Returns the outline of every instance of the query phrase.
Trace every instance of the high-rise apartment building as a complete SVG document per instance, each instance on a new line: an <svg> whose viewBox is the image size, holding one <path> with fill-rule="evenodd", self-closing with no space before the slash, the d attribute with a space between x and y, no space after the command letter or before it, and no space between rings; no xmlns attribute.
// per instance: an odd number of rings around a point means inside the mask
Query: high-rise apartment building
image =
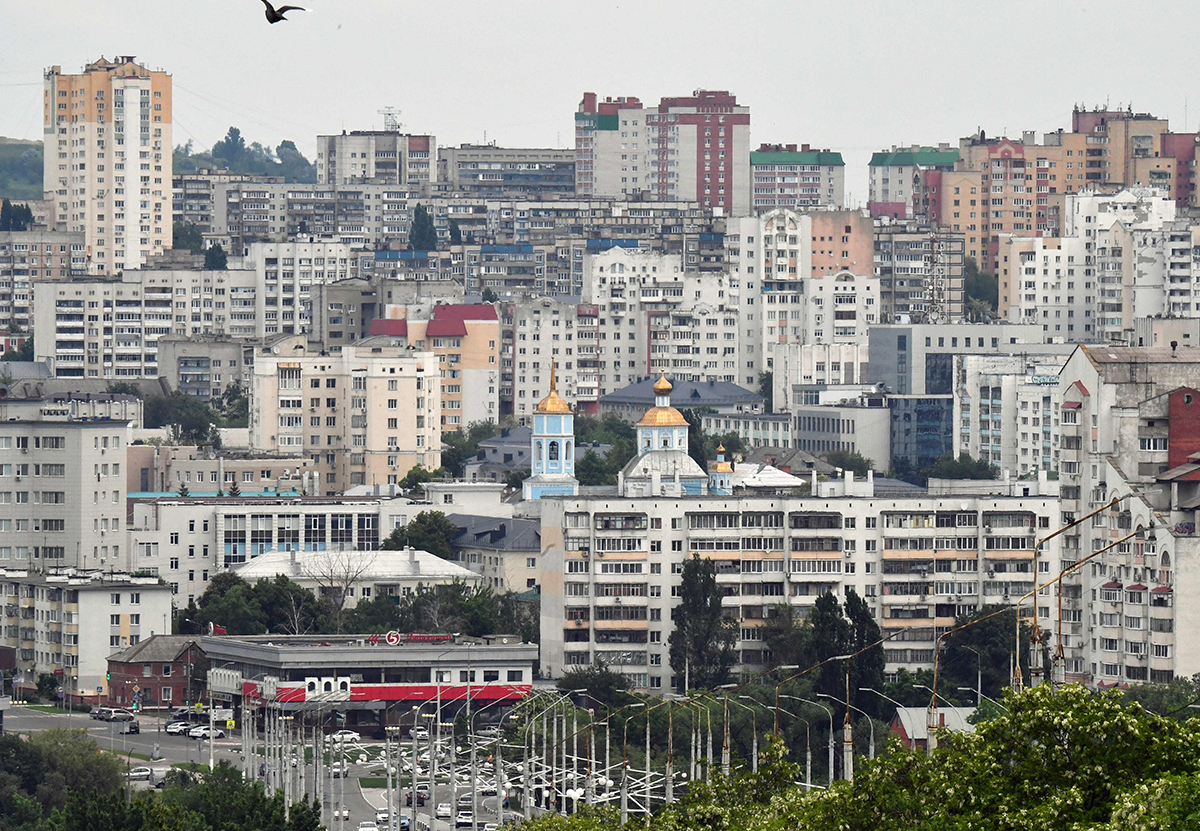
<svg viewBox="0 0 1200 831"><path fill-rule="evenodd" d="M607 98L601 102L595 93L585 93L575 116L576 160L576 196L643 198L661 201L695 200L703 206L722 208L727 216L744 216L750 214L750 110L727 91L698 90L690 97L662 98L657 108L647 108L635 97Z"/></svg>
<svg viewBox="0 0 1200 831"><path fill-rule="evenodd" d="M354 131L337 135L317 136L317 182L322 185L362 184L366 183L417 187L437 180L437 150L435 137L431 135L410 135L387 130L381 131Z"/></svg>
<svg viewBox="0 0 1200 831"><path fill-rule="evenodd" d="M146 259L172 246L172 78L163 70L151 70L128 55L109 61L103 58L85 66L82 74L64 74L59 66L51 66L44 75L44 194L55 203L59 230L84 233L90 269L106 273L138 268Z"/></svg>
<svg viewBox="0 0 1200 831"><path fill-rule="evenodd" d="M521 194L534 198L546 198L556 195L573 196L575 188L575 153L573 149L531 148L502 148L492 144L482 145L463 144L457 147L438 148L438 184L449 192L461 192L485 195Z"/></svg>
<svg viewBox="0 0 1200 831"><path fill-rule="evenodd" d="M945 143L935 147L925 147L914 145L910 147L895 146L891 149L874 153L869 163L869 184L868 207L872 216L879 217L885 216L895 219L913 219L916 212L916 197L920 191L921 172L928 170L952 170L959 157L958 150Z"/></svg>
<svg viewBox="0 0 1200 831"><path fill-rule="evenodd" d="M829 208L840 210L845 207L844 188L844 163L841 153L828 150L812 150L809 145L778 145L762 144L758 151L750 153L752 188L751 206L756 213L782 207L794 210Z"/></svg>
<svg viewBox="0 0 1200 831"><path fill-rule="evenodd" d="M881 224L874 231L874 272L880 279L881 308L880 319L889 322L960 322L964 315L964 238L961 232L909 222Z"/></svg>
<svg viewBox="0 0 1200 831"><path fill-rule="evenodd" d="M250 444L253 450L310 456L320 479L320 495L335 496L356 485L382 485L398 483L414 465L433 470L441 464L441 384L438 359L434 353L396 346L388 336L367 337L330 354L308 351L305 335L281 336L255 350L251 387Z"/></svg>
<svg viewBox="0 0 1200 831"><path fill-rule="evenodd" d="M33 285L45 281L67 281L72 275L84 273L86 267L84 235L79 233L34 230L17 232L0 232L0 331L8 331L16 328L28 332L33 324Z"/></svg>

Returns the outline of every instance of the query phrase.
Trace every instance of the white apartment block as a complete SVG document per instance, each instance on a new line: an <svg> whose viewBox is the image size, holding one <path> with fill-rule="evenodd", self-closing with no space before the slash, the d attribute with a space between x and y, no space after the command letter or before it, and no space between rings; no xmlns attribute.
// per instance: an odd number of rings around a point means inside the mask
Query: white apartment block
<svg viewBox="0 0 1200 831"><path fill-rule="evenodd" d="M605 496L551 498L542 501L542 670L553 679L572 669L600 662L629 676L635 687L657 689L671 685L668 646L684 560L696 553L715 562L726 615L740 624L736 648L740 665L749 671L765 663L762 622L784 603L805 614L825 591L842 597L850 587L866 599L885 635L905 630L885 646L886 671L932 669L936 635L985 605L1010 602L1033 587L1033 550L1036 539L1061 524L1057 495L875 496L872 483L835 484L813 499L776 495L739 495L735 495L674 498ZM1052 541L1042 549L1042 562L1057 564L1057 545Z"/></svg>
<svg viewBox="0 0 1200 831"><path fill-rule="evenodd" d="M441 465L441 386L438 357L432 352L394 346L387 336L364 338L332 354L310 353L304 336L282 336L255 351L250 416L251 450L310 457L320 477L319 495L337 495L354 486L396 484L414 465L434 470Z"/></svg>
<svg viewBox="0 0 1200 831"><path fill-rule="evenodd" d="M348 134L318 136L316 161L318 182L323 185L339 185L359 183L371 183L417 187L437 180L437 152L436 139L430 135L409 135L390 130L380 131L353 131Z"/></svg>
<svg viewBox="0 0 1200 831"><path fill-rule="evenodd" d="M737 383L752 388L756 385L760 372L772 369L775 353L784 343L803 343L803 278L812 275L812 218L782 208L751 218L735 218L728 221L725 239L731 284L735 286L744 300L741 330L744 334L741 352L745 362ZM774 336L768 335L768 327L775 330Z"/></svg>
<svg viewBox="0 0 1200 831"><path fill-rule="evenodd" d="M1194 410L1200 400L1196 382L1200 368L1200 350L1194 347L1127 347L1079 346L1062 369L1056 393L1061 436L1059 468L1064 522L1081 517L1118 497L1124 501L1062 535L1062 557L1073 562L1112 544L1117 545L1081 569L1064 587L1063 664L1055 669L1067 680L1102 686L1148 682L1161 683L1200 671L1200 652L1186 635L1200 624L1192 604L1185 602L1198 592L1197 490L1193 455L1200 432ZM1052 630L1057 639L1057 612L1055 608Z"/></svg>
<svg viewBox="0 0 1200 831"><path fill-rule="evenodd" d="M65 694L71 699L99 701L106 695L107 656L150 636L170 632L172 607L169 587L154 578L110 571L65 569L55 573L46 573L37 568L20 568L0 563L0 591L3 595L3 644L17 649L16 687L34 691L40 674L61 674Z"/></svg>
<svg viewBox="0 0 1200 831"><path fill-rule="evenodd" d="M1015 477L1058 470L1060 441L1057 393L1059 374L1067 356L1008 355L1002 356L964 355L955 357L954 390L954 418L957 428L954 434L954 454L968 453L974 458L986 461Z"/></svg>
<svg viewBox="0 0 1200 831"><path fill-rule="evenodd" d="M35 285L34 359L52 361L56 376L132 380L157 377L157 340L164 335L182 336L224 334L245 337L262 337L259 324L257 278L253 271L170 270L126 270L119 281L103 281L39 283Z"/></svg>
<svg viewBox="0 0 1200 831"><path fill-rule="evenodd" d="M136 269L150 257L172 247L172 76L137 63L132 56L119 56L110 62L103 58L85 66L82 75L63 74L59 66L50 67L44 75L44 191L46 199L54 201L59 230L84 234L87 257L98 272L114 274L125 269Z"/></svg>
<svg viewBox="0 0 1200 831"><path fill-rule="evenodd" d="M843 210L845 206L844 191L845 167L841 153L824 150L813 150L807 145L764 145L750 154L750 162L752 186L751 206L755 213L781 208L800 210L820 208Z"/></svg>
<svg viewBox="0 0 1200 831"><path fill-rule="evenodd" d="M39 281L68 280L72 275L86 273L84 234L52 231L25 231L21 232L0 232L0 332L16 327L28 332L33 324L33 285Z"/></svg>
<svg viewBox="0 0 1200 831"><path fill-rule="evenodd" d="M242 261L243 268L252 269L258 278L255 293L256 337L268 337L279 334L296 334L313 329L312 286L357 276L356 261L349 246L343 243L299 240L283 242L251 242Z"/></svg>
<svg viewBox="0 0 1200 831"><path fill-rule="evenodd" d="M267 496L246 497L155 497L130 499L132 523L129 529L129 545L121 567L157 577L169 586L174 605L181 609L201 595L217 572L237 567L263 555L288 551L375 550L393 529L401 527L427 506L415 506L409 499L397 498ZM176 486L192 479L196 471L181 463L176 472ZM196 482L189 486L196 492L214 487Z"/></svg>
<svg viewBox="0 0 1200 831"><path fill-rule="evenodd" d="M740 295L735 280L725 276L687 273L680 255L653 253L636 249L615 248L586 258L583 301L598 307L600 321L597 344L599 359L598 396L602 396L640 380L665 373L679 381L701 382L710 380L736 383L746 372L747 361L739 348L741 321Z"/></svg>
<svg viewBox="0 0 1200 831"><path fill-rule="evenodd" d="M859 384L866 378L869 365L869 344L865 342L824 343L800 343L790 342L784 346L776 348L772 372L773 390L773 408L777 411L788 411L795 402L792 394L794 384L834 386Z"/></svg>
<svg viewBox="0 0 1200 831"><path fill-rule="evenodd" d="M599 394L599 366L603 352L599 335L599 310L597 306L572 303L548 297L536 298L500 305L501 365L500 397L502 414L512 416L527 425L539 402L549 391L550 361L555 362L557 391L577 408L596 407Z"/></svg>
<svg viewBox="0 0 1200 831"><path fill-rule="evenodd" d="M1070 342L1088 342L1096 339L1097 298L1102 297L1094 263L1094 253L1089 253L1083 237L1046 238L1013 237L1001 235L1000 240L1000 313L1010 322L1039 324L1048 338L1063 338Z"/></svg>
<svg viewBox="0 0 1200 831"><path fill-rule="evenodd" d="M0 426L0 568L37 569L59 568L106 569L115 567L125 547L126 488L124 467L130 420L66 420L61 416L7 414Z"/></svg>

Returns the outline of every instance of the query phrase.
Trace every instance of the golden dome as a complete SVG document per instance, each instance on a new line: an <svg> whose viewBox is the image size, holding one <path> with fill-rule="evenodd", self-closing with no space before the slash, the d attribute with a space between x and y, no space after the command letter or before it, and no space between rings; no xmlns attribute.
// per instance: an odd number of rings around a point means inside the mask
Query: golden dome
<svg viewBox="0 0 1200 831"><path fill-rule="evenodd" d="M716 461L710 464L709 469L709 473L732 473L732 467L730 463L725 461Z"/></svg>
<svg viewBox="0 0 1200 831"><path fill-rule="evenodd" d="M646 411L637 426L642 427L687 427L688 423L681 413L673 407L653 407Z"/></svg>
<svg viewBox="0 0 1200 831"><path fill-rule="evenodd" d="M724 454L726 452L722 442L718 447L716 451L720 454Z"/></svg>
<svg viewBox="0 0 1200 831"><path fill-rule="evenodd" d="M540 401L535 411L538 414L571 414L570 406L556 391L556 378L555 363L552 359L550 373L550 393Z"/></svg>
<svg viewBox="0 0 1200 831"><path fill-rule="evenodd" d="M671 383L665 378L665 373L663 373L653 386L653 391L656 396L665 396L670 394L673 388Z"/></svg>

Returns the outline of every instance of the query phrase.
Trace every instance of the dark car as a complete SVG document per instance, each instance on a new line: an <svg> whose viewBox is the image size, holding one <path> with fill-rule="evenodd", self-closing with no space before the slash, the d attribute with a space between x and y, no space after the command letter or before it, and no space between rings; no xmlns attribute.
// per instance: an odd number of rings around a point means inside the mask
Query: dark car
<svg viewBox="0 0 1200 831"><path fill-rule="evenodd" d="M122 732L129 734L140 734L140 722L135 719L124 723Z"/></svg>
<svg viewBox="0 0 1200 831"><path fill-rule="evenodd" d="M426 803L426 796L422 793L417 793L417 803L418 807L423 807ZM406 799L406 806L411 807L413 803L413 796L412 792L408 792Z"/></svg>

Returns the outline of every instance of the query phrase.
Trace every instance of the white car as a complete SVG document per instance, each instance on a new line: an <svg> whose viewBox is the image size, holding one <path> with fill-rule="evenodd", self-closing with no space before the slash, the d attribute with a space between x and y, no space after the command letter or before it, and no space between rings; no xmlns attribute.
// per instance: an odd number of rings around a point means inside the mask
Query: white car
<svg viewBox="0 0 1200 831"><path fill-rule="evenodd" d="M192 738L204 739L205 738L226 738L226 733L221 728L212 728L207 725L202 725L193 728L188 731L187 735Z"/></svg>
<svg viewBox="0 0 1200 831"><path fill-rule="evenodd" d="M187 721L172 721L167 723L164 729L166 733L176 735L185 734L192 729L194 725Z"/></svg>
<svg viewBox="0 0 1200 831"><path fill-rule="evenodd" d="M331 774L333 779L342 778L345 772L345 770L341 762L333 762L331 766Z"/></svg>
<svg viewBox="0 0 1200 831"><path fill-rule="evenodd" d="M410 732L410 736L415 739L420 740L429 740L429 732L427 728L419 726L411 728Z"/></svg>
<svg viewBox="0 0 1200 831"><path fill-rule="evenodd" d="M144 780L149 781L152 777L152 770L148 767L135 767L130 769L126 777L131 780Z"/></svg>
<svg viewBox="0 0 1200 831"><path fill-rule="evenodd" d="M474 796L470 793L459 795L457 804L460 809L465 808L471 808L473 797Z"/></svg>
<svg viewBox="0 0 1200 831"><path fill-rule="evenodd" d="M358 831L378 831L378 825L372 821L363 821L358 824Z"/></svg>
<svg viewBox="0 0 1200 831"><path fill-rule="evenodd" d="M436 807L436 818L441 819L450 819L453 815L452 807L450 803L439 803Z"/></svg>
<svg viewBox="0 0 1200 831"><path fill-rule="evenodd" d="M336 743L359 743L361 740L361 735L357 732L349 730L339 730L329 735L329 741Z"/></svg>
<svg viewBox="0 0 1200 831"><path fill-rule="evenodd" d="M469 811L460 811L457 815L455 821L456 828L466 826L471 828L474 824L474 819L472 813Z"/></svg>

